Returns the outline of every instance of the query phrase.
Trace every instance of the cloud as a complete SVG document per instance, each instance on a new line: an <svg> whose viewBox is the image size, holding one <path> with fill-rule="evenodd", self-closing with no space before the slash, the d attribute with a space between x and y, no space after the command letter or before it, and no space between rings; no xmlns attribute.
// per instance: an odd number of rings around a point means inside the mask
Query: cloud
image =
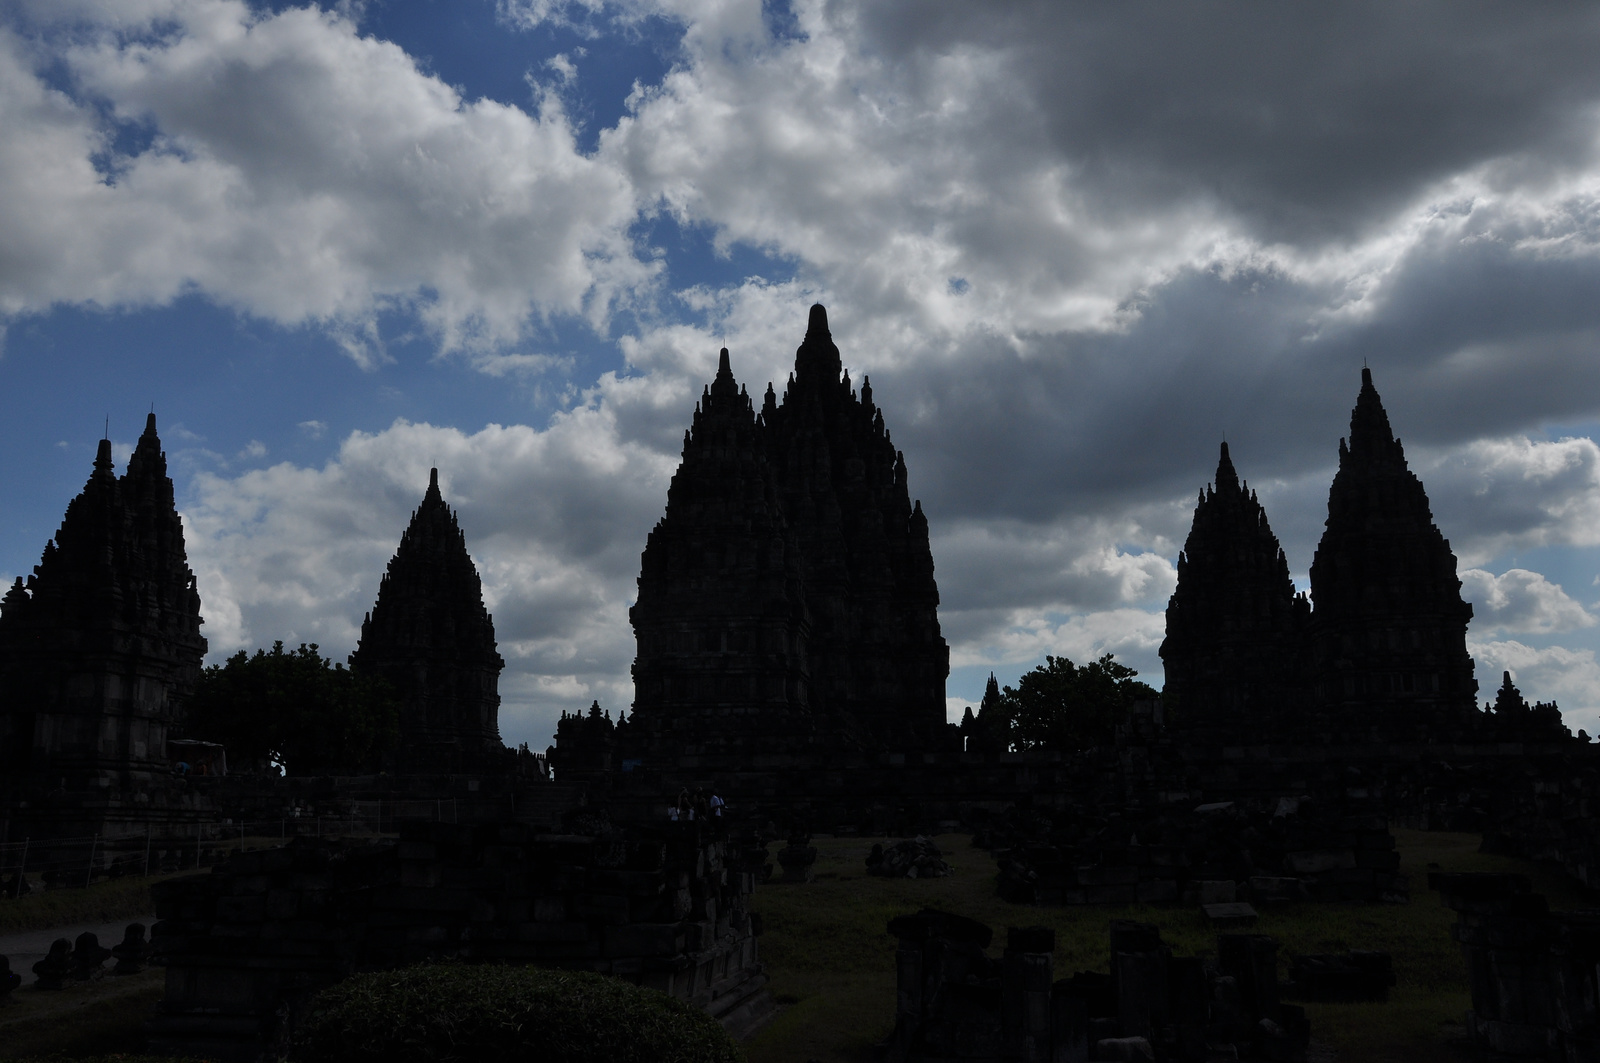
<svg viewBox="0 0 1600 1063"><path fill-rule="evenodd" d="M1463 562L1478 563L1513 550L1552 545L1600 546L1600 447L1590 438L1564 438L1547 442L1520 437L1480 439L1448 450L1425 453L1412 466L1425 479L1440 527L1446 530Z"/></svg>
<svg viewBox="0 0 1600 1063"><path fill-rule="evenodd" d="M352 433L321 469L284 463L230 477L202 472L183 508L190 557L199 581L212 659L274 641L319 643L338 659L355 648L362 616L375 600L378 582L428 481L429 461L438 463L444 498L456 509L480 574L507 668L502 677L502 731L508 740L546 744L560 710L577 708L596 698L614 708L631 704L632 635L626 617L645 533L661 512L673 463L647 449L619 439L611 413L591 405L557 415L547 428L489 425L476 432L398 421L380 433Z"/></svg>
<svg viewBox="0 0 1600 1063"><path fill-rule="evenodd" d="M1100 210L1136 217L1191 201L1210 205L1265 242L1298 242L1356 236L1414 200L1420 190L1493 159L1508 178L1531 181L1591 162L1594 147L1591 106L1600 90L1600 76L1591 60L1600 36L1600 18L1588 9L1461 8L1441 1L1394 5L1366 1L1323 10L1230 3L1178 10L1153 2L1094 8L1034 1L983 12L957 2L900 2L829 8L807 28L852 38L857 48L878 56L917 101L967 87L947 81L952 70L984 65L1007 90L971 107L1004 110L982 143L1014 159L1016 141L1031 140L1035 154L1056 157Z"/></svg>
<svg viewBox="0 0 1600 1063"><path fill-rule="evenodd" d="M1468 569L1461 572L1462 597L1474 605L1474 628L1481 633L1487 632L1545 634L1596 626L1596 618L1565 593L1559 585L1548 582L1542 574L1514 567L1499 577L1481 569Z"/></svg>
<svg viewBox="0 0 1600 1063"><path fill-rule="evenodd" d="M1031 662L1049 655L1068 658L1080 664L1109 652L1140 670L1147 680L1159 688L1160 662L1151 669L1150 661L1157 659L1155 653L1165 636L1165 613L1123 608L1082 614L1068 617L1020 610L1011 616L1011 625L983 646L970 645L952 649L952 667Z"/></svg>
<svg viewBox="0 0 1600 1063"><path fill-rule="evenodd" d="M381 315L414 316L460 366L529 390L578 362L539 346L550 320L579 315L615 340L624 365L574 383L575 409L545 427L450 428L405 422L347 439L329 464L197 477L187 496L217 650L285 636L346 651L426 473L416 454L439 455L508 647L507 713L627 700L630 642L622 612L690 412L724 342L752 396L787 377L809 301L824 300L853 380L868 373L934 530L945 629L958 661L976 664L1118 652L1151 678L1174 558L1222 437L1263 501L1297 571L1308 567L1364 359L1464 566L1529 546L1600 546L1600 451L1589 438L1542 439L1545 425L1600 415L1600 171L1596 169L1599 16L1585 8L1354 4L1329 12L1302 7L1013 4L999 12L946 3L797 2L788 25L759 3L500 0L503 32L560 25L581 35L620 34L651 16L683 31L664 80L635 86L625 117L582 154L560 99L587 75L571 55L528 58L553 83L530 111L465 97L393 44L364 35L355 16L306 8L267 13L227 0L37 1L26 27L0 31L0 310L15 317L59 305L156 306L187 292L283 325L314 325L389 388ZM1515 634L1586 629L1588 613L1537 572L1466 570L1483 629ZM751 249L772 274L699 272L638 234L665 215L725 253Z"/></svg>
<svg viewBox="0 0 1600 1063"><path fill-rule="evenodd" d="M634 258L625 232L635 212L625 177L578 151L558 99L546 96L533 114L489 100L466 100L393 44L363 36L350 18L309 7L260 14L229 0L152 1L119 14L116 5L34 6L39 42L0 27L0 121L8 131L0 152L0 310L14 317L65 303L123 306L162 305L189 291L282 325L323 325L359 363L375 366L385 358L376 315L398 307L418 315L444 350L510 344L550 315L581 315L602 322L615 302L649 286L655 268ZM53 61L68 75L71 93L50 86L44 76Z"/></svg>
<svg viewBox="0 0 1600 1063"><path fill-rule="evenodd" d="M1535 648L1514 640L1492 641L1469 640L1468 649L1476 661L1480 701L1492 701L1502 671L1509 671L1527 701L1556 701L1561 708L1566 724L1575 732L1581 727L1593 735L1600 732L1600 667L1593 650L1562 647Z"/></svg>

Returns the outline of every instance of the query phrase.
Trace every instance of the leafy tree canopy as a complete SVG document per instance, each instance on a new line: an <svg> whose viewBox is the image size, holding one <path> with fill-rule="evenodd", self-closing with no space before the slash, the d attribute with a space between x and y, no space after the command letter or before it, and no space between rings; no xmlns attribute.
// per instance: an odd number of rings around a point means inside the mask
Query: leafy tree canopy
<svg viewBox="0 0 1600 1063"><path fill-rule="evenodd" d="M250 657L242 649L222 665L205 668L197 687L184 729L187 737L223 743L232 763L277 762L296 775L347 773L375 769L382 754L395 746L398 739L398 705L391 686L381 680L357 674L321 656L316 643L287 652L279 640L270 651L258 650Z"/></svg>
<svg viewBox="0 0 1600 1063"><path fill-rule="evenodd" d="M1116 727L1134 701L1157 697L1155 689L1134 679L1138 672L1115 661L1109 653L1081 667L1066 658L1046 657L1046 663L1021 676L1017 687L987 692L979 714L973 721L971 733L981 748L1047 749L1068 752L1113 742Z"/></svg>

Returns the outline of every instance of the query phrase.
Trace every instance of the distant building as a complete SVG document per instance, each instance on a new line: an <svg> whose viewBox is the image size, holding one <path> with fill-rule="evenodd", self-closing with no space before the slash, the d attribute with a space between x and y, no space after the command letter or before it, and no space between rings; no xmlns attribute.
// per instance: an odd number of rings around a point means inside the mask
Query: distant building
<svg viewBox="0 0 1600 1063"><path fill-rule="evenodd" d="M498 726L498 677L505 664L498 652L492 618L484 605L480 580L454 513L442 499L435 468L423 500L415 511L381 582L376 602L363 621L359 645L349 659L353 671L386 679L400 698L400 740L396 755L396 768L409 772L477 772L507 766Z"/></svg>
<svg viewBox="0 0 1600 1063"><path fill-rule="evenodd" d="M752 741L798 754L809 744L839 744L859 749L923 749L949 745L944 696L949 654L937 620L938 595L925 516L909 495L905 462L894 446L866 379L857 396L830 335L825 309L816 305L781 403L770 384L759 414L734 377L726 349L695 413L665 509L643 552L637 602L629 613L637 639L633 739L647 746L691 754L753 750Z"/></svg>
<svg viewBox="0 0 1600 1063"><path fill-rule="evenodd" d="M0 603L0 771L15 834L21 821L36 836L114 830L119 819L138 820L168 799L163 791L170 772L167 739L196 683L207 644L201 633L200 599L186 557L183 530L152 412L123 476L116 476L109 440L101 439L89 482L67 508L62 524L29 578L19 578Z"/></svg>
<svg viewBox="0 0 1600 1063"><path fill-rule="evenodd" d="M1348 445L1341 439L1339 468L1330 490L1326 528L1310 569L1313 611L1309 668L1314 697L1340 720L1367 726L1405 724L1459 728L1476 709L1477 684L1464 639L1473 608L1461 598L1456 558L1434 521L1422 482L1408 469L1400 439L1395 438L1368 369L1363 368L1361 389L1353 412Z"/></svg>
<svg viewBox="0 0 1600 1063"><path fill-rule="evenodd" d="M1298 699L1299 659L1309 608L1303 596L1297 599L1285 555L1254 492L1240 482L1224 442L1214 483L1200 493L1191 530L1177 561L1178 583L1166 611L1167 636L1159 651L1165 665L1165 709L1193 726L1242 726L1291 709Z"/></svg>
<svg viewBox="0 0 1600 1063"><path fill-rule="evenodd" d="M1364 368L1349 439L1339 443L1340 465L1330 491L1326 527L1310 570L1311 598L1295 597L1286 562L1255 495L1240 485L1224 443L1215 487L1202 492L1167 612L1167 637L1161 648L1174 721L1185 727L1229 729L1256 736L1311 730L1349 734L1375 732L1425 740L1457 736L1482 723L1465 635L1473 608L1461 598L1456 559L1435 523L1423 485L1407 465L1400 440L1394 437L1369 370Z"/></svg>

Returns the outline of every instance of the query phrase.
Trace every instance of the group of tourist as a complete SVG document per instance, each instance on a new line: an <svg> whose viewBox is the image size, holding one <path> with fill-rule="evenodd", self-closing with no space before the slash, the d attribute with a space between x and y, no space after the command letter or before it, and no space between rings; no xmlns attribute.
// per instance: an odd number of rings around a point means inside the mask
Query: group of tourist
<svg viewBox="0 0 1600 1063"><path fill-rule="evenodd" d="M707 790L696 787L691 794L688 788L681 789L676 801L668 806L668 819L673 822L709 821L720 825L726 805L715 789Z"/></svg>

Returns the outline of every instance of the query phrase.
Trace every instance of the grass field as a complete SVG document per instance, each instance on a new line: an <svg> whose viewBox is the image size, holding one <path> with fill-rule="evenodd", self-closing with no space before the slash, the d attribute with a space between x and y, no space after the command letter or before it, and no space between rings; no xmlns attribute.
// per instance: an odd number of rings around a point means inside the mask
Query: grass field
<svg viewBox="0 0 1600 1063"><path fill-rule="evenodd" d="M885 932L890 917L924 907L936 907L984 921L996 930L993 955L999 956L1007 925L1045 925L1057 931L1056 977L1080 970L1108 970L1108 920L1123 917L1160 925L1163 937L1179 954L1215 954L1215 935L1195 909L1185 907L1053 908L1007 904L995 895L995 864L988 852L971 848L966 836L950 835L937 840L958 873L944 879L892 881L865 876L865 856L874 838L818 838L817 882L807 885L772 884L758 889L753 902L766 924L761 949L782 1014L746 1046L751 1063L870 1060L872 1045L888 1035L894 1012L894 939ZM1510 858L1479 854L1476 835L1396 831L1403 871L1410 876L1412 899L1408 905L1300 905L1264 911L1254 931L1278 938L1281 961L1290 953L1377 949L1393 953L1398 983L1387 1004L1307 1005L1314 1039L1334 1047L1341 1060L1369 1063L1429 1063L1462 1058L1450 1044L1470 1003L1463 958L1448 934L1455 917L1425 885L1429 868L1465 871L1513 870L1529 874L1556 909L1592 904L1559 873Z"/></svg>
<svg viewBox="0 0 1600 1063"><path fill-rule="evenodd" d="M758 889L753 902L766 924L760 947L782 1013L745 1046L752 1063L865 1063L893 1024L895 942L885 930L891 916L935 906L984 921L995 929L997 956L1008 925L1045 925L1056 929L1056 977L1080 970L1108 968L1108 920L1129 918L1160 925L1164 939L1182 955L1214 952L1215 936L1194 909L1177 907L1057 908L1010 905L995 897L995 864L988 852L971 848L967 836L953 835L937 839L957 873L944 879L891 881L864 875L865 857L873 838L818 838L817 881L808 885L769 884ZM1375 949L1392 952L1399 984L1386 1004L1308 1005L1314 1039L1333 1047L1343 1063L1459 1063L1463 1057L1450 1045L1469 1002L1463 959L1448 935L1455 916L1425 887L1428 869L1526 872L1555 909L1582 907L1594 903L1560 873L1507 857L1481 855L1474 835L1396 831L1404 872L1410 876L1413 900L1407 905L1302 905L1264 911L1255 930L1278 938L1282 960L1290 953ZM160 997L161 973L153 970L133 979L108 980L56 994L34 994L24 989L0 1009L0 1058L138 1050L141 1020ZM79 890L54 891L0 904L0 931L105 922L149 912L148 879L128 879Z"/></svg>

